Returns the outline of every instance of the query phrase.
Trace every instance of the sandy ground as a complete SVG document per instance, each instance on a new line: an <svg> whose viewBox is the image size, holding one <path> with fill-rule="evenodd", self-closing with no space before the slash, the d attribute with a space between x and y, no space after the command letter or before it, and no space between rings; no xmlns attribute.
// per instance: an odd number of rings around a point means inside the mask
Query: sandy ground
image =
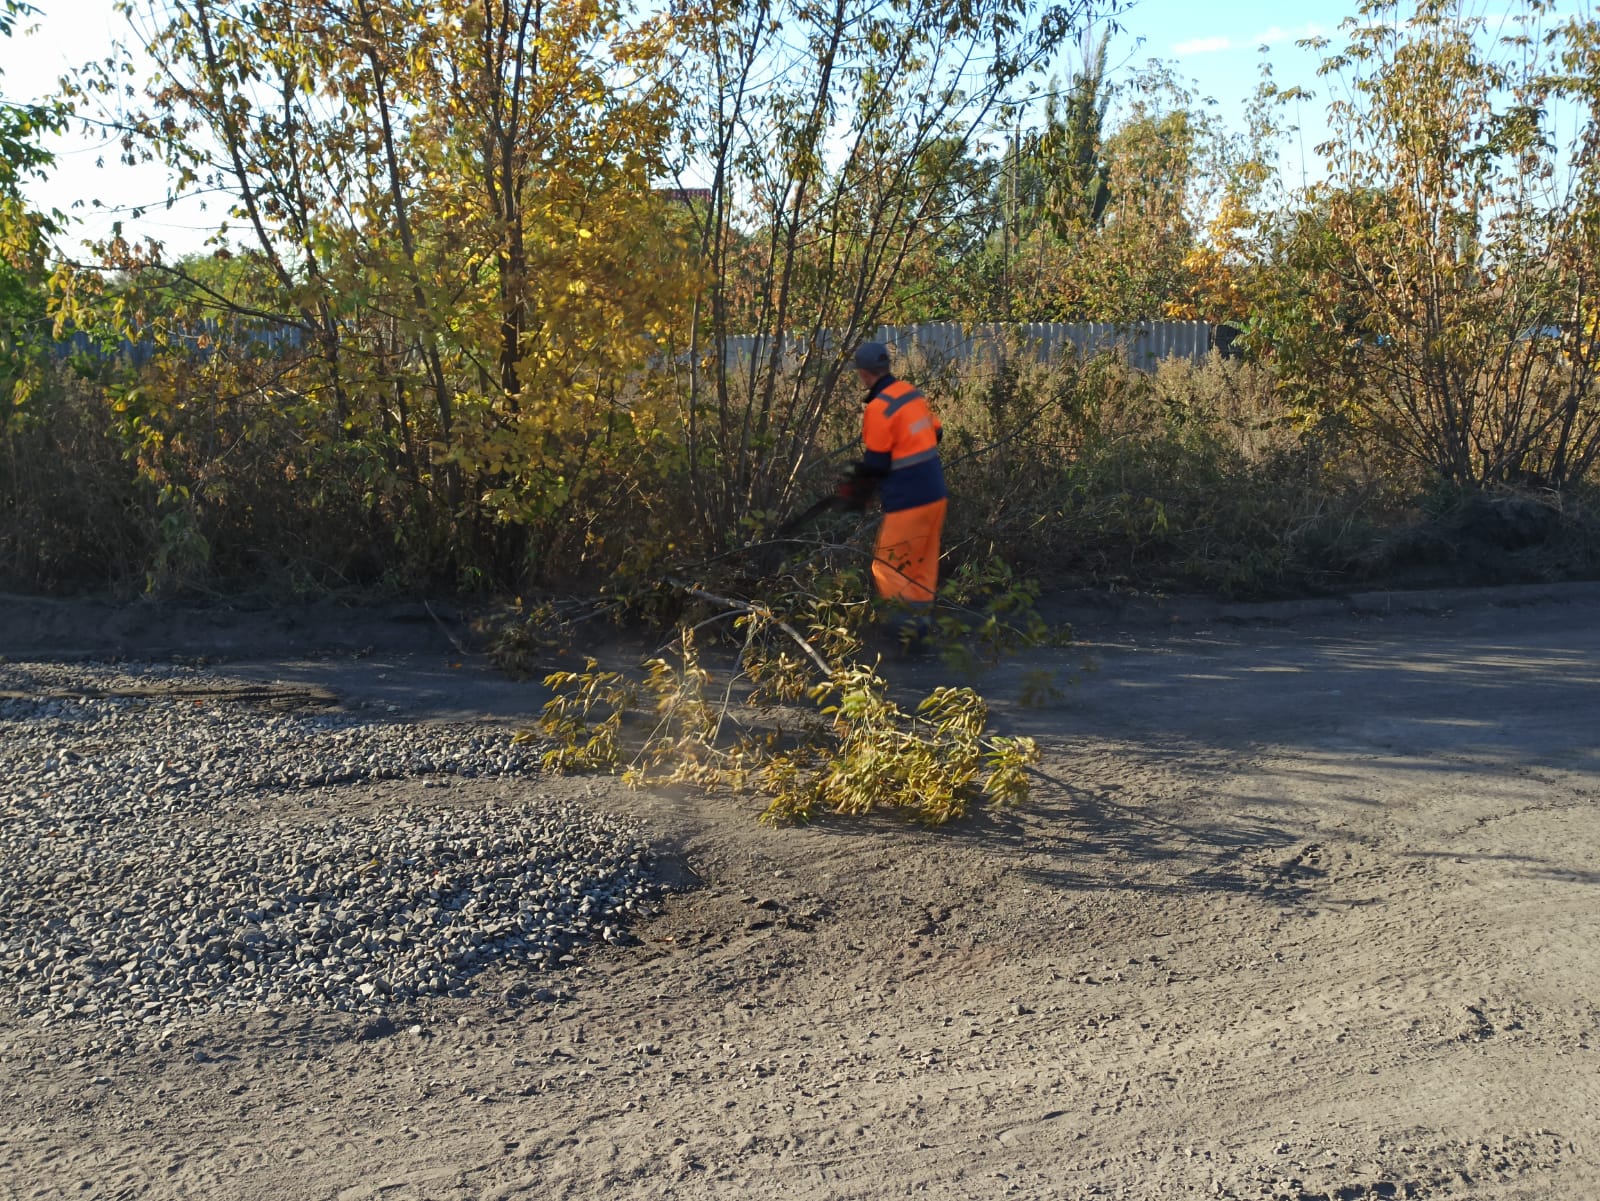
<svg viewBox="0 0 1600 1201"><path fill-rule="evenodd" d="M990 1198L994 1197L1591 1198L1600 1190L1600 587L1448 597L1426 612L1344 605L1106 615L1082 624L1079 644L1027 662L1058 674L1064 695L1045 707L1021 707L1016 666L979 679L1002 729L1039 737L1046 759L1030 806L935 833L883 821L758 828L758 804L621 790L609 781L455 782L463 801L529 788L638 818L689 884L628 948L601 948L544 1005L513 996L526 976L491 971L476 997L396 1011L393 1029L348 1016L283 1011L186 1027L164 1042L107 1053L90 1028L37 1028L0 1013L0 1197L383 1198ZM330 658L230 626L222 670L249 678L300 681L427 716L513 720L537 707L537 691L494 678L421 622ZM134 621L113 635L14 602L1 608L0 654L81 653L152 627ZM918 664L906 685L934 683L941 669ZM390 784L383 803L414 799Z"/></svg>

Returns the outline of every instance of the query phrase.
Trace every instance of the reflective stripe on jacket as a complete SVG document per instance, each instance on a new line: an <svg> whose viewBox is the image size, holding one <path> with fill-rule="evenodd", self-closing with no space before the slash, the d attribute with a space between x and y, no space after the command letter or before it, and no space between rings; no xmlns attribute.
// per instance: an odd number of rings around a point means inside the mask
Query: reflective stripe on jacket
<svg viewBox="0 0 1600 1201"><path fill-rule="evenodd" d="M892 512L928 504L948 496L937 450L941 425L922 392L910 384L889 376L879 380L868 397L863 416L863 471L881 477L880 493L884 512Z"/></svg>

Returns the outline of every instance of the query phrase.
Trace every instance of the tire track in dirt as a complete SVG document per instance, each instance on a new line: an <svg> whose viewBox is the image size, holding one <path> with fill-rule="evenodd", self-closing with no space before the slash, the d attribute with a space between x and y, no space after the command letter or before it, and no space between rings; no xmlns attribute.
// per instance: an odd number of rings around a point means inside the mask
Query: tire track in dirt
<svg viewBox="0 0 1600 1201"><path fill-rule="evenodd" d="M486 973L477 997L414 1006L378 1036L354 1020L269 1012L174 1030L165 1045L94 1046L88 1032L0 1023L0 1097L28 1116L0 1128L0 1194L423 1199L646 1197L786 1199L929 1197L1485 1198L1489 1201L1600 1196L1600 1019L1591 996L1600 953L1592 868L1600 849L1592 662L1600 662L1600 613L1518 614L1515 628L1431 619L1338 624L1323 634L1251 629L1106 651L1102 670L1052 709L1020 711L995 688L997 722L1039 736L1046 755L1033 804L936 833L873 820L774 832L754 825L758 804L547 779L527 786L645 819L701 886L673 899L633 947L608 949L554 981L558 1001L530 1004L514 971ZM400 789L359 803L402 806L429 798Z"/></svg>

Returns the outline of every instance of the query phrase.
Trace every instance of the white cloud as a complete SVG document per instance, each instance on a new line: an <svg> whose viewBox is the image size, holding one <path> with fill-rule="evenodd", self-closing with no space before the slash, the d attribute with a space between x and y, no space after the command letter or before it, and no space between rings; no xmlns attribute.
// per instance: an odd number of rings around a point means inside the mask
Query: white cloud
<svg viewBox="0 0 1600 1201"><path fill-rule="evenodd" d="M1233 47L1230 39L1224 36L1213 36L1193 40L1177 44L1172 47L1172 52L1178 55L1203 54L1224 51Z"/></svg>
<svg viewBox="0 0 1600 1201"><path fill-rule="evenodd" d="M1326 31L1318 24L1309 24L1297 30L1286 30L1276 25L1260 33L1251 39L1251 44L1258 46L1264 45L1268 46L1322 36L1326 36Z"/></svg>

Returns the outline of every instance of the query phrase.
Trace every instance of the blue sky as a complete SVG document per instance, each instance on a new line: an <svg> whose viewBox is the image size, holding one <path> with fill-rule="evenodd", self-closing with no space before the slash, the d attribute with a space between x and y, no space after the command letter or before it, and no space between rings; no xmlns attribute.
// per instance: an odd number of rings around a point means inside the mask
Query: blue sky
<svg viewBox="0 0 1600 1201"><path fill-rule="evenodd" d="M1295 42L1314 35L1336 38L1341 22L1356 10L1355 0L1276 0L1225 0L1205 5L1188 0L1139 0L1118 20L1125 30L1116 42L1135 63L1155 57L1172 63L1182 77L1195 79L1200 91L1236 108L1255 88L1262 47L1266 47L1281 85L1314 86L1318 55L1296 47ZM1135 38L1143 42L1135 49Z"/></svg>
<svg viewBox="0 0 1600 1201"><path fill-rule="evenodd" d="M1193 81L1199 94L1216 98L1220 117L1232 128L1242 127L1241 108L1256 86L1261 46L1267 45L1279 86L1299 85L1316 90L1317 55L1296 48L1295 40L1314 34L1337 37L1339 22L1354 11L1356 0L1224 0L1208 5L1189 0L1140 0L1119 20L1125 30L1112 43L1111 63L1131 68L1156 57L1170 63L1180 78ZM213 201L209 214L188 202L168 211L164 206L165 178L158 168L127 169L115 165L115 154L75 136L57 144L58 164L49 182L32 188L30 195L39 205L64 209L82 220L81 236L103 235L117 215L178 251L197 249L225 205ZM127 38L126 21L113 12L112 0L31 0L41 10L35 35L0 41L0 93L11 99L30 99L51 90L57 77L73 65L107 54L114 39ZM1303 114L1308 148L1321 124L1317 105L1307 105ZM137 205L151 206L136 226L127 209Z"/></svg>

